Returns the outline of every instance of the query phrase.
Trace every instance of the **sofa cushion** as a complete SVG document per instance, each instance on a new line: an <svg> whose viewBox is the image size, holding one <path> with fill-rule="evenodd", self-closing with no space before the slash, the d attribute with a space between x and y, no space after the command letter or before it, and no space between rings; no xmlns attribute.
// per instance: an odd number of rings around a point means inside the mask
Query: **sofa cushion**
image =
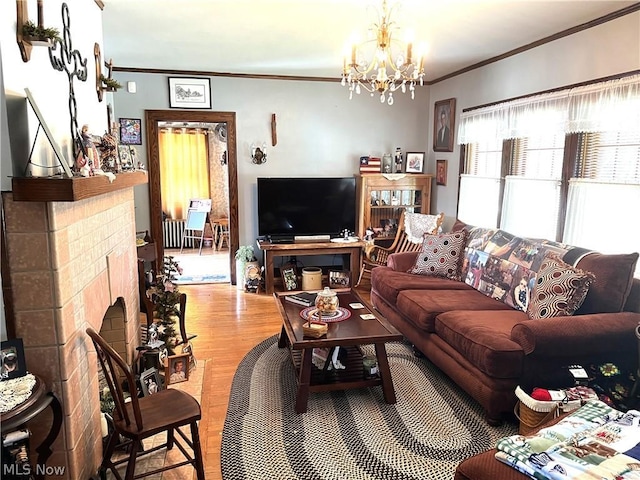
<svg viewBox="0 0 640 480"><path fill-rule="evenodd" d="M461 277L462 255L466 242L467 232L464 230L445 234L431 235L425 234L421 252L417 256L415 265L410 272L416 274L432 276L439 276L459 281Z"/></svg>
<svg viewBox="0 0 640 480"><path fill-rule="evenodd" d="M474 290L464 283L441 277L434 277L419 275L396 271L389 267L380 266L373 269L371 275L371 280L372 290L374 291L391 305L395 305L399 292L406 290Z"/></svg>
<svg viewBox="0 0 640 480"><path fill-rule="evenodd" d="M594 273L595 280L592 284L582 305L575 314L579 314L618 312L622 311L631 290L634 276L635 267L638 260L639 253L606 255L594 252L586 255L576 264L577 268Z"/></svg>
<svg viewBox="0 0 640 480"><path fill-rule="evenodd" d="M545 258L538 272L527 310L529 318L534 319L573 315L585 299L590 286L594 279L594 274L572 267L550 253Z"/></svg>
<svg viewBox="0 0 640 480"><path fill-rule="evenodd" d="M512 310L511 308L472 289L465 290L403 290L398 294L396 304L397 310L418 328L427 333L434 333L434 318L441 313L456 310Z"/></svg>
<svg viewBox="0 0 640 480"><path fill-rule="evenodd" d="M471 363L484 373L494 378L518 378L521 374L524 355L522 347L510 338L512 327L527 318L524 312L508 309L509 310L480 311L455 310L438 315L435 319L435 331L438 336L467 359Z"/></svg>

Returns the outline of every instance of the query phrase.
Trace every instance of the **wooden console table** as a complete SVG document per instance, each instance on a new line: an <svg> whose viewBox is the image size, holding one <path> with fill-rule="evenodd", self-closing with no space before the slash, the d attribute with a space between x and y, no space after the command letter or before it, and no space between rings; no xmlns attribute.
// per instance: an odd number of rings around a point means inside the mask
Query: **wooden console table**
<svg viewBox="0 0 640 480"><path fill-rule="evenodd" d="M316 255L323 255L346 254L350 255L350 284L354 286L354 281L358 279L361 266L361 255L362 249L366 242L360 241L346 243L340 242L313 242L303 243L299 242L287 243L273 243L265 241L258 241L257 244L260 250L264 251L265 281L265 289L267 294L274 294L274 257L281 256Z"/></svg>

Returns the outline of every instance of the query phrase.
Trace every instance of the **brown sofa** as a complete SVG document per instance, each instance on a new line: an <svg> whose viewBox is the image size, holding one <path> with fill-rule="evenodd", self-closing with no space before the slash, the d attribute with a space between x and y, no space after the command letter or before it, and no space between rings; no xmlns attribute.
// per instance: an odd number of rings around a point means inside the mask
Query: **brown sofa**
<svg viewBox="0 0 640 480"><path fill-rule="evenodd" d="M640 279L633 279L633 273L639 254L606 255L569 247L563 260L594 274L595 278L582 305L575 315L530 320L526 313L490 296L486 281L475 287L465 282L465 267L462 271L462 282L445 278L407 273L414 265L417 253L403 253L390 256L388 266L373 268L371 298L374 307L432 362L484 407L488 423L498 424L506 414L512 413L517 400L515 393L516 385L535 386L539 383L548 382L550 373L564 371L567 365L612 362L635 371L638 357L638 346L634 331L640 320ZM471 236L473 228L457 222L453 229L466 228L469 232L465 251L466 259L473 253L470 244L481 235ZM538 255L546 254L546 248L537 243ZM555 250L559 244L544 241ZM536 261L528 256L529 266ZM535 240L519 239L531 243Z"/></svg>

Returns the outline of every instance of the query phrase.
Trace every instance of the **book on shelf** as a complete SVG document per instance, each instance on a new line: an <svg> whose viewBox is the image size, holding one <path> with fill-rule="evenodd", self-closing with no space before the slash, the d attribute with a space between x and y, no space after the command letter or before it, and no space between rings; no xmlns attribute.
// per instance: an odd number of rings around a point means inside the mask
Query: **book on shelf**
<svg viewBox="0 0 640 480"><path fill-rule="evenodd" d="M315 304L315 300L317 295L316 293L308 292L301 292L285 296L285 300L303 306L311 306Z"/></svg>

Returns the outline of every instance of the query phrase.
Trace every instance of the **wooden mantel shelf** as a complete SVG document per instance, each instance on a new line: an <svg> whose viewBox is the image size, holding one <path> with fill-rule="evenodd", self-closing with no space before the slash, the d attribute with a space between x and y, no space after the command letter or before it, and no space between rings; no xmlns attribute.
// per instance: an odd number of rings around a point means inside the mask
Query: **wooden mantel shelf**
<svg viewBox="0 0 640 480"><path fill-rule="evenodd" d="M82 200L126 188L131 188L137 185L148 183L147 172L142 170L131 172L116 174L116 179L112 182L105 176L62 178L20 177L13 177L12 182L13 201L39 202L70 202Z"/></svg>

